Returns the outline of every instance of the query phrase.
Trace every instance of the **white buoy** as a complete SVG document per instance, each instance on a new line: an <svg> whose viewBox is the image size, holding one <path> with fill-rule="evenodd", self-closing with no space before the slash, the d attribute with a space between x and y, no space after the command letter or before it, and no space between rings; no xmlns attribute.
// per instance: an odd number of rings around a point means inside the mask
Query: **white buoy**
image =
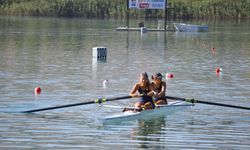
<svg viewBox="0 0 250 150"><path fill-rule="evenodd" d="M99 60L104 60L104 62L107 58L107 48L105 47L93 47L93 58Z"/></svg>
<svg viewBox="0 0 250 150"><path fill-rule="evenodd" d="M109 80L104 80L103 83L103 88L106 88L108 86L109 82Z"/></svg>

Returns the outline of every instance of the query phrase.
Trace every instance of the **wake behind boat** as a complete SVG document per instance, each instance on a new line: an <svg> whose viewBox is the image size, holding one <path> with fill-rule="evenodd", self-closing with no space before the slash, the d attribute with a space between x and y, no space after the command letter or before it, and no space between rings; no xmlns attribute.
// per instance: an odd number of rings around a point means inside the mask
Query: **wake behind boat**
<svg viewBox="0 0 250 150"><path fill-rule="evenodd" d="M135 119L148 119L154 117L160 116L164 116L169 114L177 110L178 110L192 106L193 106L193 104L185 102L186 101L172 101L171 103L170 101L168 105L161 105L158 107L154 109L151 109L139 111L134 110L136 111L130 110L132 111L125 111L118 114L113 115L109 116L103 118L103 122L114 122L123 121L127 121Z"/></svg>

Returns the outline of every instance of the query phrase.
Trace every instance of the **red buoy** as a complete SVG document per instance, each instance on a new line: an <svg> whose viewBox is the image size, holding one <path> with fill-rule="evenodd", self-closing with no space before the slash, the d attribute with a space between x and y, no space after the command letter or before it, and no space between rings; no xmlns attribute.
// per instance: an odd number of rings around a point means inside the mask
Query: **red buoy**
<svg viewBox="0 0 250 150"><path fill-rule="evenodd" d="M169 80L170 79L174 77L175 76L171 73L167 73L166 76Z"/></svg>
<svg viewBox="0 0 250 150"><path fill-rule="evenodd" d="M217 67L215 71L217 72L215 73L220 73L221 71L219 67Z"/></svg>
<svg viewBox="0 0 250 150"><path fill-rule="evenodd" d="M215 71L217 76L220 76L222 71L222 68L217 67Z"/></svg>
<svg viewBox="0 0 250 150"><path fill-rule="evenodd" d="M34 91L36 95L39 95L41 92L41 88L39 86L35 88Z"/></svg>

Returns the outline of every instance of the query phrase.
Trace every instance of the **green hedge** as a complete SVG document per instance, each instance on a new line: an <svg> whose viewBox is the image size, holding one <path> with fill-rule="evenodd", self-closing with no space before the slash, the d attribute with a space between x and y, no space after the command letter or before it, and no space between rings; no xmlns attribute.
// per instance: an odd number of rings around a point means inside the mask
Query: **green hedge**
<svg viewBox="0 0 250 150"><path fill-rule="evenodd" d="M0 15L10 15L33 16L46 16L69 17L83 17L87 18L91 17L104 18L125 18L127 10L127 4L126 0L0 0ZM168 0L169 4L168 6L173 9L168 9L168 13L169 17L175 16L177 18L187 19L191 18L196 19L250 19L250 0ZM160 18L164 17L164 10L140 10L130 9L130 17L133 18L145 17L148 18L152 17L153 18L157 17Z"/></svg>

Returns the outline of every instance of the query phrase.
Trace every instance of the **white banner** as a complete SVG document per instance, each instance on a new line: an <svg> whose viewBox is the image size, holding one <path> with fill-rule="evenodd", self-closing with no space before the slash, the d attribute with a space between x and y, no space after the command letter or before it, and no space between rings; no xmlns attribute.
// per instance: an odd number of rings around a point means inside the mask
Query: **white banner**
<svg viewBox="0 0 250 150"><path fill-rule="evenodd" d="M165 2L167 2L167 0L129 0L129 8L144 9L165 9Z"/></svg>

